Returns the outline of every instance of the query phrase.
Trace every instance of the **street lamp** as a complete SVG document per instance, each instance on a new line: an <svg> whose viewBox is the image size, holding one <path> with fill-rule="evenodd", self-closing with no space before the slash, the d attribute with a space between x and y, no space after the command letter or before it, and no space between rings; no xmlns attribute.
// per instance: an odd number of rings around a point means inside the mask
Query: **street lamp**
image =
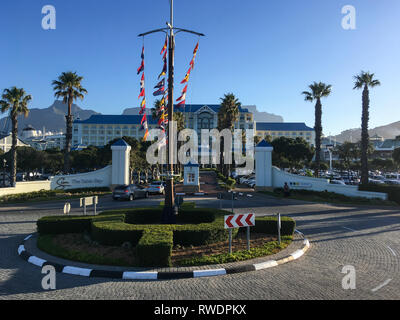
<svg viewBox="0 0 400 320"><path fill-rule="evenodd" d="M330 171L332 175L332 150L334 146L332 145L326 145L326 149L328 150L330 157Z"/></svg>

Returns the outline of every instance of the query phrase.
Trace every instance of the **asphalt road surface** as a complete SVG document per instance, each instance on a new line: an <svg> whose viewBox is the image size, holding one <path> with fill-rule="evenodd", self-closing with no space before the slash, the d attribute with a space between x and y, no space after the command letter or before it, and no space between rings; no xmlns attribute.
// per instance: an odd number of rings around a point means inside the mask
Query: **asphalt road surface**
<svg viewBox="0 0 400 320"><path fill-rule="evenodd" d="M297 222L297 229L304 233L310 241L311 247L303 257L290 263L264 270L216 277L160 281L132 281L82 277L64 274L57 274L56 283L57 290L46 291L41 288L42 276L41 269L22 260L17 253L17 246L25 236L36 231L36 222L38 218L48 215L62 214L64 202L39 203L12 205L0 207L0 299L163 299L189 299L193 300L222 299L304 299L308 300L325 299L400 299L400 293L400 208L390 207L345 206L309 203L293 200L279 199L257 194L250 198L245 195L234 202L234 213L253 212L260 215L281 213L293 217ZM98 211L114 208L152 206L158 205L162 198L158 196L131 202L113 201L110 196L100 198ZM231 209L231 201L225 200L221 203L215 198L193 198L198 206ZM346 274L342 273L344 266L353 266L355 271L356 289L346 289L342 288L342 281ZM78 200L71 200L72 214L82 213Z"/></svg>

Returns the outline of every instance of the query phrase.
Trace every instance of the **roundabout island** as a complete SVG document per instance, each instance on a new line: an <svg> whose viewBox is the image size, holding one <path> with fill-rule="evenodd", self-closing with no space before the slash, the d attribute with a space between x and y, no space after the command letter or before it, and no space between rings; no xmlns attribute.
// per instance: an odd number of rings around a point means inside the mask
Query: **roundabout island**
<svg viewBox="0 0 400 320"><path fill-rule="evenodd" d="M37 233L26 237L18 248L18 254L29 262L40 267L51 265L59 272L90 277L98 277L137 280L148 280L205 277L259 270L276 266L299 258L310 246L307 239L303 239L301 247L293 253L278 260L268 260L268 256L276 254L290 245L294 237L304 237L301 233L295 230L296 222L290 217L281 217L281 242L277 242L277 222L274 216L257 217L255 225L252 229L252 247L248 250L244 249L245 237L244 229L233 229L232 233L234 253L224 252L228 241L228 230L224 228L224 216L231 213L229 211L206 208L195 208L194 203L186 203L180 211L175 225L160 224L162 217L162 207L122 209L105 211L96 216L51 216L43 217L37 221ZM82 263L88 267L82 268Z"/></svg>

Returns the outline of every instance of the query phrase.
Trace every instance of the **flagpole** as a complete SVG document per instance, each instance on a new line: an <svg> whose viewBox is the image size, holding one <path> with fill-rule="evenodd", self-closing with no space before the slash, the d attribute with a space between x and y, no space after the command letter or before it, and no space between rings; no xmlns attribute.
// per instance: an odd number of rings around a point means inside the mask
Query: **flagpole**
<svg viewBox="0 0 400 320"><path fill-rule="evenodd" d="M173 178L174 170L173 166L174 146L174 142L173 114L174 110L173 105L174 99L173 95L174 85L174 42L173 19L173 0L171 0L170 13L170 21L169 25L170 32L168 52L169 57L168 62L169 62L168 77L168 143L167 147L168 149L168 167L167 188L165 196L165 215L169 216L169 221L174 220L174 219L170 217L174 214L173 209L175 205L174 196L174 182Z"/></svg>
<svg viewBox="0 0 400 320"><path fill-rule="evenodd" d="M176 220L175 212L174 185L174 165L175 135L173 123L174 105L173 90L174 92L174 64L175 42L175 37L174 30L176 30L176 34L180 32L184 32L194 34L200 36L204 36L204 34L190 30L174 27L174 13L173 11L174 7L173 0L170 0L170 21L167 25L167 28L156 29L139 35L139 36L143 36L158 32L163 32L169 34L168 57L169 55L168 86L168 141L167 150L168 154L167 159L167 182L165 196L165 204L163 214L163 223L173 224Z"/></svg>

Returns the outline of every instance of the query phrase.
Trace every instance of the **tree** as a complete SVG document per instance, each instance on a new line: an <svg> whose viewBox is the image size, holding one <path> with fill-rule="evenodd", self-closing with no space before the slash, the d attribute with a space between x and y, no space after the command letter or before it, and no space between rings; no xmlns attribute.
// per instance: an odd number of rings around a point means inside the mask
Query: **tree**
<svg viewBox="0 0 400 320"><path fill-rule="evenodd" d="M319 173L321 150L322 123L322 109L321 98L330 96L331 90L331 85L327 85L321 82L315 82L308 87L312 90L310 91L305 91L301 94L305 95L305 100L311 102L316 101L315 110L315 125L314 127L316 135L315 143L316 147L316 153L315 157L316 167L316 176L319 177Z"/></svg>
<svg viewBox="0 0 400 320"><path fill-rule="evenodd" d="M393 159L400 167L400 148L396 148L393 153Z"/></svg>
<svg viewBox="0 0 400 320"><path fill-rule="evenodd" d="M380 81L374 78L374 74L367 72L362 71L359 75L354 76L355 83L353 89L363 89L362 98L362 113L361 136L361 184L368 184L368 159L369 137L368 131L369 113L369 106L370 102L369 95L369 89L380 85Z"/></svg>
<svg viewBox="0 0 400 320"><path fill-rule="evenodd" d="M12 124L12 136L11 159L11 167L10 184L15 187L16 183L17 161L17 155L18 129L18 116L22 114L27 117L29 113L28 104L33 98L29 95L28 96L22 87L21 89L14 87L9 89L5 89L2 96L2 100L0 100L1 112L4 113L8 111Z"/></svg>
<svg viewBox="0 0 400 320"><path fill-rule="evenodd" d="M52 83L56 98L63 98L63 103L68 105L68 112L66 116L66 140L64 160L64 172L69 174L70 170L70 158L72 135L72 124L73 120L72 111L71 112L73 101L79 99L83 100L86 93L87 95L87 90L83 88L81 84L83 77L79 76L73 72L63 72L58 78L58 80L54 80Z"/></svg>
<svg viewBox="0 0 400 320"><path fill-rule="evenodd" d="M220 98L221 102L221 106L218 113L218 125L217 127L220 132L225 129L229 129L232 133L234 129L235 122L237 122L239 117L239 107L242 105L232 92L227 94L225 94L223 98ZM222 139L221 143L221 147L220 164L221 172L225 168L227 168L223 166L225 159L223 159L224 142ZM227 176L228 174L227 170L223 173ZM229 155L224 155L227 156Z"/></svg>
<svg viewBox="0 0 400 320"><path fill-rule="evenodd" d="M314 154L314 149L310 146L308 142L303 139L299 137L295 139L283 137L280 137L270 142L274 149L273 152L273 163L277 166L283 168L302 168L307 163L311 161Z"/></svg>

